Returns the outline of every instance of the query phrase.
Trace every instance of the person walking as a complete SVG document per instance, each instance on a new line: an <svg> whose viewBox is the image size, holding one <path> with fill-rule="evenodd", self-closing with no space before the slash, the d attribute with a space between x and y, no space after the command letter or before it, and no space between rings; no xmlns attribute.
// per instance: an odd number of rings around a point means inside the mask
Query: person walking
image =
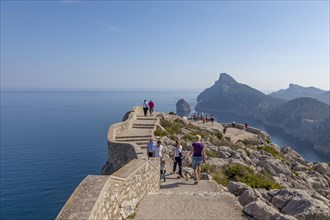
<svg viewBox="0 0 330 220"><path fill-rule="evenodd" d="M152 138L150 138L149 143L148 142L147 147L148 159L151 157L153 157L154 147L155 149L155 143Z"/></svg>
<svg viewBox="0 0 330 220"><path fill-rule="evenodd" d="M175 173L176 169L177 164L179 167L179 176L176 178L181 178L183 177L182 172L182 146L180 144L179 140L176 140L176 142L174 146L173 145L174 155L174 159L175 159L173 167L173 173Z"/></svg>
<svg viewBox="0 0 330 220"><path fill-rule="evenodd" d="M144 116L147 116L148 108L148 102L145 100L144 99L143 106Z"/></svg>
<svg viewBox="0 0 330 220"><path fill-rule="evenodd" d="M149 111L151 117L153 114L154 108L154 104L151 99L148 103Z"/></svg>
<svg viewBox="0 0 330 220"><path fill-rule="evenodd" d="M192 146L193 147L190 153L190 157L192 154L192 168L194 169L195 179L196 181L193 183L196 185L198 184L200 180L201 166L202 161L205 162L206 158L205 147L203 143L201 143L201 137L200 135L196 135L196 142L193 143Z"/></svg>

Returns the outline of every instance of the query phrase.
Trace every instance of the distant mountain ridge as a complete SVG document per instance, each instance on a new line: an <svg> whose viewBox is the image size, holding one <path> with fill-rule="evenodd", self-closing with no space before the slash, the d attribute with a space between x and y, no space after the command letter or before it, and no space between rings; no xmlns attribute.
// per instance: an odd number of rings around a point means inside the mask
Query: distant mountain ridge
<svg viewBox="0 0 330 220"><path fill-rule="evenodd" d="M231 76L225 73L221 73L219 78L213 86L204 90L197 98L198 103L195 109L201 111L227 113L231 113L239 115L252 117L263 122L266 125L276 127L281 129L286 133L291 135L301 140L313 143L315 149L323 152L330 153L330 122L329 118L330 110L330 106L313 98L307 97L302 97L285 101L265 94L247 85L236 82ZM321 91L316 88L310 88L309 94L318 93ZM291 84L291 87L301 88L300 86Z"/></svg>
<svg viewBox="0 0 330 220"><path fill-rule="evenodd" d="M284 102L285 101L268 96L261 92L247 85L239 83L226 73L221 73L219 80L216 81L214 85L209 88L205 89L197 98L197 103L196 110L201 110L205 109L210 110L217 112L221 108L221 112L236 113L234 114L242 115L255 116L257 112L261 111L261 112L269 110L272 107Z"/></svg>
<svg viewBox="0 0 330 220"><path fill-rule="evenodd" d="M275 98L283 99L288 101L296 98L303 97L308 97L316 99L329 105L330 103L330 91L323 90L310 86L312 87L305 87L295 84L289 84L289 88L279 90L268 95Z"/></svg>

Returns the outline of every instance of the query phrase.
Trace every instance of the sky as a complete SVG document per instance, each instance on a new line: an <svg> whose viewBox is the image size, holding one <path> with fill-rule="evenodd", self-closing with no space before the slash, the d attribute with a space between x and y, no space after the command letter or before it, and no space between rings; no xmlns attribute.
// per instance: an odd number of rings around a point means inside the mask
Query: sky
<svg viewBox="0 0 330 220"><path fill-rule="evenodd" d="M288 88L289 82L305 86L313 86L329 91L329 1L77 1L72 0L52 1L1 1L1 88L100 89L192 89L201 90L212 86L222 72L226 72L236 80L262 91L273 91Z"/></svg>

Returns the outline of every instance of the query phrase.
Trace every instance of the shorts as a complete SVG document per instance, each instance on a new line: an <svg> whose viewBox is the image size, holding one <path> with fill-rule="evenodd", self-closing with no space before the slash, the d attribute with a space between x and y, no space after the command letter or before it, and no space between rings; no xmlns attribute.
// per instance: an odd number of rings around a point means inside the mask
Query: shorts
<svg viewBox="0 0 330 220"><path fill-rule="evenodd" d="M192 167L194 170L198 167L196 166L200 166L202 162L202 156L193 156L192 159Z"/></svg>

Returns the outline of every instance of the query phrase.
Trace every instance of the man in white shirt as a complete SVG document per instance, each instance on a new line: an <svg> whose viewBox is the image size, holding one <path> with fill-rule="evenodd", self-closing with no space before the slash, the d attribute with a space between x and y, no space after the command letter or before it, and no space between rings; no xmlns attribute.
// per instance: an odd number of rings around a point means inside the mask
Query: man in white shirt
<svg viewBox="0 0 330 220"><path fill-rule="evenodd" d="M154 157L158 157L162 158L162 154L163 146L161 145L161 141L159 140L158 139L157 144L154 148Z"/></svg>

